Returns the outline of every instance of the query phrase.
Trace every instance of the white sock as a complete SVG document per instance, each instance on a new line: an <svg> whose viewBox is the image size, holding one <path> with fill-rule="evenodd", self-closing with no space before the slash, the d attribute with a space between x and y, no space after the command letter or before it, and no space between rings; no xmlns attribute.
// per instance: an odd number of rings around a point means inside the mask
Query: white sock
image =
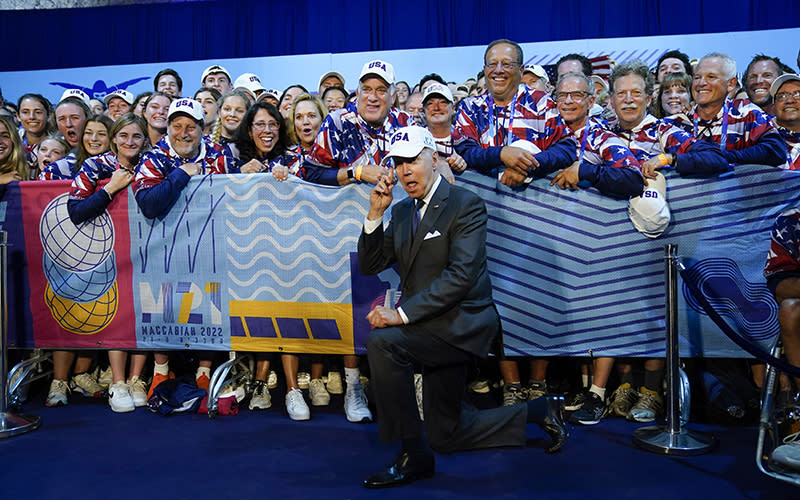
<svg viewBox="0 0 800 500"><path fill-rule="evenodd" d="M360 368L350 368L344 367L345 375L345 380L348 386L353 386L355 389L355 386L360 385Z"/></svg>
<svg viewBox="0 0 800 500"><path fill-rule="evenodd" d="M604 401L605 394L606 390L605 388L601 388L593 384L592 385L589 390L589 392L592 392L596 394Z"/></svg>
<svg viewBox="0 0 800 500"><path fill-rule="evenodd" d="M161 364L154 362L154 374L160 374L166 376L168 376L169 372L169 366L168 362Z"/></svg>
<svg viewBox="0 0 800 500"><path fill-rule="evenodd" d="M581 377L582 387L587 387L589 384L589 378L588 374L582 374Z"/></svg>
<svg viewBox="0 0 800 500"><path fill-rule="evenodd" d="M197 371L196 372L196 379L200 378L203 375L210 379L210 376L211 372L209 367L198 367Z"/></svg>

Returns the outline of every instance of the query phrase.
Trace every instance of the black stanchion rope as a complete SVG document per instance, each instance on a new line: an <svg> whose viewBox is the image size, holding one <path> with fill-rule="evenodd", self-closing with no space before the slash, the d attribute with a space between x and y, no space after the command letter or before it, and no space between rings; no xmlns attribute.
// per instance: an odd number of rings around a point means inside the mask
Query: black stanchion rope
<svg viewBox="0 0 800 500"><path fill-rule="evenodd" d="M773 356L768 352L744 337L734 330L720 314L715 311L713 307L704 296L697 285L688 272L681 263L679 267L682 278L694 297L711 319L722 331L731 340L744 350L755 357L796 378L800 378L800 368Z"/></svg>

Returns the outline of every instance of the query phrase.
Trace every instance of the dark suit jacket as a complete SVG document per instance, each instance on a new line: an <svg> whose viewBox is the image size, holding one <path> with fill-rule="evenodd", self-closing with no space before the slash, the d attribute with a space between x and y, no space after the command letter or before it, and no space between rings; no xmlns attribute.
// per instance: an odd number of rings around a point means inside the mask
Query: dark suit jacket
<svg viewBox="0 0 800 500"><path fill-rule="evenodd" d="M453 186L442 180L433 196L412 242L411 228L413 212L413 200L408 198L396 204L392 209L391 221L385 232L381 226L369 235L362 231L358 245L358 257L360 272L367 275L379 273L397 261L402 285L401 306L411 323L452 345L481 357L486 356L499 329L499 318L493 303L486 253L487 213L483 200L473 193L457 186Z"/></svg>

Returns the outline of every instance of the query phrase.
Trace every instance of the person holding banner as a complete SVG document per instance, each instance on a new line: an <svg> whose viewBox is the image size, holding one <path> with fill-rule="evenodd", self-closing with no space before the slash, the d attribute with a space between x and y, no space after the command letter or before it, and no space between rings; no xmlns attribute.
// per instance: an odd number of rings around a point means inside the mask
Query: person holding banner
<svg viewBox="0 0 800 500"><path fill-rule="evenodd" d="M499 175L499 182L512 187L522 187L534 179L570 166L575 160L576 143L560 118L554 101L543 91L531 91L521 83L523 56L522 48L512 40L500 39L489 44L484 55L484 67L488 92L462 101L454 130L454 142L456 151L467 163L468 167L488 175ZM509 145L518 140L531 141L538 149L537 154Z"/></svg>
<svg viewBox="0 0 800 500"><path fill-rule="evenodd" d="M355 109L344 108L332 112L325 118L310 154L305 155L297 175L306 181L328 185L344 185L359 182L377 183L380 177L389 171L381 164L389 149L389 138L394 131L413 122L409 115L403 111L392 108L396 92L394 67L389 63L381 60L373 60L364 64L359 76ZM345 355L344 366L346 387L344 409L349 422L367 422L372 420L372 414L368 407L367 399L360 382L359 358L355 355Z"/></svg>
<svg viewBox="0 0 800 500"><path fill-rule="evenodd" d="M133 178L133 174L138 165L141 153L147 148L146 124L143 119L131 113L126 113L115 122L110 131L111 151L88 159L83 164L72 184L72 189L67 207L71 221L77 225L104 213L116 193L127 188ZM128 379L124 378L127 359L127 351L111 350L108 353L112 375L112 384L109 389L109 405L114 412L128 412L146 404L147 387L141 376L148 355L141 353L133 354ZM109 183L97 190L97 183L104 179L109 179Z"/></svg>
<svg viewBox="0 0 800 500"><path fill-rule="evenodd" d="M385 442L401 441L401 451L388 467L364 480L362 485L368 488L394 487L432 476L435 472L433 449L442 453L503 446L525 446L527 422L537 423L552 440L546 453L558 453L567 440L567 431L562 422L560 397L548 396L520 405L478 410L464 402L468 368L478 359L486 357L500 332L500 319L494 304L486 257L487 212L483 200L469 190L444 182L435 169L438 155L433 137L425 128L411 126L399 129L392 137L388 157L394 161L394 170L380 178L370 196L370 206L358 244L358 263L361 274L374 275L396 263L403 284L399 307L377 306L366 316L373 328L366 341L379 419L379 438ZM423 367L424 434L417 406L413 374L415 364ZM409 197L394 205L387 230L383 229L383 215L393 202L394 173Z"/></svg>
<svg viewBox="0 0 800 500"><path fill-rule="evenodd" d="M199 102L189 98L180 98L171 102L167 115L167 135L143 155L133 180L132 189L138 205L143 215L148 218L161 217L168 212L193 176L220 173L217 166L221 147L203 138L204 114L202 106ZM155 361L154 374L148 395L148 400L157 385L169 377L168 355L164 353L154 353ZM207 389L210 377L211 360L201 359L197 374L197 382L199 387Z"/></svg>
<svg viewBox="0 0 800 500"><path fill-rule="evenodd" d="M702 57L695 68L692 89L696 103L689 116L681 114L670 117L668 121L686 130L699 139L715 144L719 147L729 164L755 164L779 166L785 163L785 149L779 133L775 128L769 116L756 105L745 99L730 99L727 94L736 88L736 61L726 54L715 52Z"/></svg>
<svg viewBox="0 0 800 500"><path fill-rule="evenodd" d="M247 173L270 172L279 180L285 180L290 170L280 162L285 157L280 155L290 141L287 134L287 128L282 116L276 107L267 102L258 102L247 110L235 135L233 141L227 144L223 153L224 165L220 164L218 170L227 173ZM290 418L298 422L310 419L310 411L304 399L297 380L298 366L298 355L282 353L281 357L286 383L285 405ZM268 379L271 361L271 354L263 353L255 353L256 367L252 394L249 403L249 410L267 409L271 407L271 397L268 386Z"/></svg>

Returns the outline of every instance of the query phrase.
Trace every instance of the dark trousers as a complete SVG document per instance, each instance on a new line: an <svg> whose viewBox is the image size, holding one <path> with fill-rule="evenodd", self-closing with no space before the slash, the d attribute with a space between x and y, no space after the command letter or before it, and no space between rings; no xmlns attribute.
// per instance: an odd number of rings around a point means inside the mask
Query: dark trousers
<svg viewBox="0 0 800 500"><path fill-rule="evenodd" d="M425 431L429 443L434 450L443 453L482 448L525 445L527 410L526 405L519 405L482 410L478 410L465 401L467 370L474 362L474 355L445 343L418 325L405 325L372 330L366 342L371 374L371 383L377 409L380 439L385 442L417 438L424 434L417 408L413 378L413 367L415 363L423 366L423 404Z"/></svg>

